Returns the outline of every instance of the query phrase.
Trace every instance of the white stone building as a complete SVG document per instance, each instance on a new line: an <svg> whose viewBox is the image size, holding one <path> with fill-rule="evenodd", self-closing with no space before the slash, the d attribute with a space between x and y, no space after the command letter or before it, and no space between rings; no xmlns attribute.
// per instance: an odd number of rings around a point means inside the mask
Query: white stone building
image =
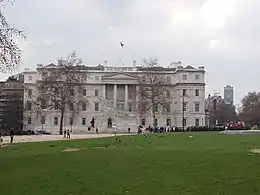
<svg viewBox="0 0 260 195"><path fill-rule="evenodd" d="M113 124L116 124L120 132L126 132L129 126L132 131L136 131L138 125L148 126L152 124L152 113L141 114L136 107L140 95L137 95L139 80L144 72L142 67L115 67L99 65L95 67L85 67L85 71L88 76L81 94L88 101L87 105L84 105L80 111L72 116L69 109L65 112L64 121L64 128L71 129L73 133L86 133L96 131L93 129L89 130L91 118L95 116L95 124L98 128L100 132L111 132L112 129L107 128L107 121L110 116ZM185 67L179 66L176 68L161 68L160 74L164 74L168 81L171 85L169 90L173 98L169 109L166 113L159 109L156 113L156 118L158 126L173 126L182 127L183 115L185 126L205 126L205 92L204 67L195 68L190 66ZM25 90L24 99L24 104L27 109L24 109L24 130L43 130L52 132L54 134L59 132L59 125L60 115L59 111L51 110L46 110L40 117L35 115L31 110L28 110L29 98L30 93L34 93L36 89L36 81L41 78L40 70L47 68L55 68L54 64L43 67L38 65L37 71L32 71L26 70L24 73L24 84L26 88L31 90ZM184 99L184 116L183 113L183 101ZM183 90L187 94L183 97Z"/></svg>

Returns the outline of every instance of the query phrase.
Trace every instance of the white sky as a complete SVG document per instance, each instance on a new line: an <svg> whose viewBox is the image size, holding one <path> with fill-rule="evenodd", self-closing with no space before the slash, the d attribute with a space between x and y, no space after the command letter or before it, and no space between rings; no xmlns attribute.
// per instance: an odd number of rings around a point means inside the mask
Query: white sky
<svg viewBox="0 0 260 195"><path fill-rule="evenodd" d="M141 64L143 58L149 56L158 57L161 64L168 66L171 61L178 61L195 66L204 65L207 71L206 77L207 93L217 91L223 92L224 86L228 84L233 85L235 89L235 102L239 103L242 97L249 91L255 90L260 92L260 86L258 85L260 66L258 65L260 49L260 29L259 14L260 0L254 0L134 0L32 0L16 0L14 6L8 6L6 12L9 20L17 26L25 30L27 41L20 44L23 50L23 63L20 72L26 67L34 69L38 63L46 64L52 62L74 50L82 57L85 63L95 65L106 60L110 64L117 64L121 59L127 64L132 64L133 59ZM122 39L126 43L124 50L120 49L119 43Z"/></svg>

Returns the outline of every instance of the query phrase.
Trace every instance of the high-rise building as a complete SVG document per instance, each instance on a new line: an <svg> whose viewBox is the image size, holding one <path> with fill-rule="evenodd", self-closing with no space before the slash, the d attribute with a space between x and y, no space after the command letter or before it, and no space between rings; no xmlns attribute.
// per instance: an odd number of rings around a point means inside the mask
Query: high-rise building
<svg viewBox="0 0 260 195"><path fill-rule="evenodd" d="M228 85L225 87L224 88L224 100L226 104L231 104L232 106L234 102L233 97L234 99L234 88L232 86Z"/></svg>

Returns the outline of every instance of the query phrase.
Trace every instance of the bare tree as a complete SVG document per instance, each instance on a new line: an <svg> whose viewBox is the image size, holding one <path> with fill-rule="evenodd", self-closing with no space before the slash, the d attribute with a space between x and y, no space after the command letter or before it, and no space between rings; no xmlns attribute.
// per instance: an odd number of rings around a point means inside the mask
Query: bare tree
<svg viewBox="0 0 260 195"><path fill-rule="evenodd" d="M34 100L34 108L40 113L46 110L55 110L60 112L60 121L59 123L60 127L59 129L61 135L63 131L63 127L64 115L67 108L70 112L74 113L79 109L79 105L83 102L82 95L82 87L86 80L87 76L86 71L84 71L84 66L82 66L82 60L77 57L75 52L72 52L67 58L66 60L60 58L57 65L49 68L42 68L41 75L42 79L37 81L37 96Z"/></svg>
<svg viewBox="0 0 260 195"><path fill-rule="evenodd" d="M255 92L250 92L243 98L241 102L242 106L240 110L240 112L238 116L240 120L243 120L252 124L260 126L260 95L259 91L258 93L254 91Z"/></svg>
<svg viewBox="0 0 260 195"><path fill-rule="evenodd" d="M156 126L156 113L160 105L160 107L161 107L168 112L170 111L171 100L172 100L170 91L169 91L171 86L164 74L162 73L163 67L159 66L158 59L154 58L148 58L150 59L145 59L144 62L142 70L143 72L142 76L140 80L138 94L140 98L139 101L138 105L140 113L145 113L150 111L152 113L153 121L153 125Z"/></svg>
<svg viewBox="0 0 260 195"><path fill-rule="evenodd" d="M0 64L1 62L0 71L3 72L10 72L17 68L21 61L21 49L20 49L16 39L14 38L22 38L24 39L25 37L22 30L19 29L9 23L8 22L3 12L4 9L8 3L13 3L13 1L9 0L0 0Z"/></svg>

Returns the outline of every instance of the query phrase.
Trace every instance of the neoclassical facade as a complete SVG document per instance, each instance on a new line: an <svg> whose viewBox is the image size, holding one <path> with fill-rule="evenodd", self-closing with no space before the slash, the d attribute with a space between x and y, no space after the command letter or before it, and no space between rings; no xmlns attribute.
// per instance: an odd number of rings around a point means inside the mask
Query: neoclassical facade
<svg viewBox="0 0 260 195"><path fill-rule="evenodd" d="M126 132L130 126L131 131L136 131L138 125L146 126L153 125L153 118L151 112L141 113L137 107L140 97L138 93L139 85L139 81L145 73L145 68L141 67L116 67L99 65L95 67L84 67L84 71L86 71L87 77L80 95L87 101L87 104L79 105L79 112L73 113L68 109L65 112L63 126L67 129L71 129L73 133L82 133L95 132L90 123L93 117L95 118L95 125L99 130L99 132L112 132L112 128L107 128L107 124L108 118L111 118L113 125L117 125L120 132ZM175 68L166 68L160 67L158 74L163 74L170 84L169 89L172 98L170 106L166 111L160 108L156 108L156 121L158 126L173 126L182 127L184 121L185 126L205 126L205 92L204 67L195 68L190 66L179 66ZM24 108L24 130L43 130L48 131L54 134L59 133L59 125L60 115L59 111L51 110L46 110L38 117L32 110ZM27 106L30 100L28 92L35 93L36 89L36 81L41 79L40 72L44 69L55 68L54 63L46 66L39 65L36 71L24 70L24 85L26 89L24 93L24 105Z"/></svg>

